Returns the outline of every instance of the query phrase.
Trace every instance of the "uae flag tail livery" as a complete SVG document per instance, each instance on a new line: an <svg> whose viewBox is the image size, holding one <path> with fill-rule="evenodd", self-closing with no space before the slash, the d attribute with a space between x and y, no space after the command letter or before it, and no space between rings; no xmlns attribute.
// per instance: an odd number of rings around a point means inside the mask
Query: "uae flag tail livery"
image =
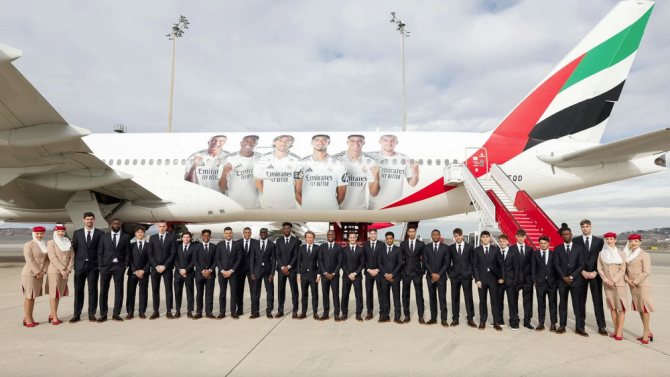
<svg viewBox="0 0 670 377"><path fill-rule="evenodd" d="M483 146L487 153L489 164L503 164L532 148L542 148L542 143L549 140L569 137L576 141L599 143L611 112L621 93L654 6L651 1L626 1L618 3L612 11L582 40L560 62L504 119L492 133ZM445 187L440 178L421 190L386 207L391 208L413 203L445 192L452 187ZM482 148L472 154L467 161L469 167L474 165L474 156L482 153ZM487 169L478 169L474 176L483 175Z"/></svg>

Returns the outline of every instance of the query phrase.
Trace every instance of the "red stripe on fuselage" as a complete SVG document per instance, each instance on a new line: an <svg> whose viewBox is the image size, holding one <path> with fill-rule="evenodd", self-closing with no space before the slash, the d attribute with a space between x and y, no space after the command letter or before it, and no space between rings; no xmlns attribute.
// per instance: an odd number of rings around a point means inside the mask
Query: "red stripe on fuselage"
<svg viewBox="0 0 670 377"><path fill-rule="evenodd" d="M528 135L544 113L583 58L585 53L568 64L544 82L521 102L503 121L494 131L483 147L487 152L489 166L494 163L501 165L522 153L529 139ZM444 186L442 177L422 189L382 209L397 207L421 201L447 192L456 186ZM482 175L488 170L483 168L473 174L477 177ZM468 166L474 166L472 156L467 159ZM473 156L483 150L481 149L472 154Z"/></svg>

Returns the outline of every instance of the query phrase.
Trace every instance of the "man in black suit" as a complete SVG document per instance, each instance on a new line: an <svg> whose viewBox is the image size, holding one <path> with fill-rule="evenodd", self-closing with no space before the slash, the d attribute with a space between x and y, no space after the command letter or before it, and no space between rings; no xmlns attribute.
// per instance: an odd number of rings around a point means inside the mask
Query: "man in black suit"
<svg viewBox="0 0 670 377"><path fill-rule="evenodd" d="M382 306L382 311L380 315L379 323L390 322L390 295L392 290L394 305L394 322L398 324L404 324L401 320L400 285L402 277L401 273L402 269L402 253L399 247L394 245L394 232L387 232L385 235L385 242L384 249L380 250L378 254L378 265L380 272L383 277L382 288L382 298L380 299Z"/></svg>
<svg viewBox="0 0 670 377"><path fill-rule="evenodd" d="M509 237L503 234L498 237L498 242L503 258L503 263L502 267L504 270L505 282L498 287L499 318L501 319L500 325L504 327L504 302L505 294L507 294L509 313L510 329L517 332L519 328L518 303L518 298L516 286L520 279L520 265L518 251L509 247Z"/></svg>
<svg viewBox="0 0 670 377"><path fill-rule="evenodd" d="M459 325L460 311L460 291L463 291L465 305L467 316L467 325L473 328L478 327L474 322L474 306L472 290L472 280L474 274L472 264L474 251L473 246L464 241L463 232L460 228L456 228L453 232L455 243L449 246L450 259L451 263L448 269L447 273L451 283L452 311L452 321L450 326L454 327Z"/></svg>
<svg viewBox="0 0 670 377"><path fill-rule="evenodd" d="M293 310L293 318L297 318L299 292L295 268L297 261L298 249L301 243L299 239L292 235L292 224L289 222L283 222L283 237L278 238L275 242L278 284L278 312L275 318L280 318L284 316L284 305L286 293L286 282L288 281L291 289Z"/></svg>
<svg viewBox="0 0 670 377"><path fill-rule="evenodd" d="M520 280L516 285L516 293L518 298L520 290L522 292L524 315L523 323L524 327L532 330L534 329L531 323L533 308L533 286L531 266L533 257L534 249L526 243L527 234L523 229L518 229L516 232L516 243L510 247L510 250L518 254L519 264Z"/></svg>
<svg viewBox="0 0 670 377"><path fill-rule="evenodd" d="M154 320L160 317L159 313L160 303L160 283L162 278L164 284L166 300L167 318L172 320L173 294L173 276L172 271L176 254L176 237L172 234L167 232L167 222L161 219L157 224L158 234L149 238L149 258L151 265L151 277L153 308L153 313L149 319Z"/></svg>
<svg viewBox="0 0 670 377"><path fill-rule="evenodd" d="M381 286L383 278L378 268L378 255L379 251L384 249L384 242L377 240L377 229L371 227L368 232L369 236L369 241L364 243L363 247L365 254L365 282L366 298L367 314L365 318L366 321L373 319L374 295L374 290L375 284L377 289L378 304L379 311L381 314L382 294Z"/></svg>
<svg viewBox="0 0 670 377"><path fill-rule="evenodd" d="M557 297L555 267L555 252L549 249L550 239L546 236L541 236L539 240L540 249L533 252L531 265L532 271L532 280L536 290L538 305L538 325L535 331L543 331L545 328L544 324L546 311L547 295L549 300L549 309L551 325L549 330L556 333L557 313Z"/></svg>
<svg viewBox="0 0 670 377"><path fill-rule="evenodd" d="M96 322L101 323L107 321L108 307L108 296L111 280L114 279L114 287L115 295L112 320L119 322L124 321L120 316L123 303L123 297L124 273L126 268L127 260L130 248L130 237L121 232L121 221L118 219L114 219L111 224L111 231L101 237L98 249L98 263L100 267L100 317Z"/></svg>
<svg viewBox="0 0 670 377"><path fill-rule="evenodd" d="M499 285L505 283L505 270L503 267L504 260L499 247L490 244L491 238L489 231L482 231L480 235L481 245L474 250L473 261L473 267L476 284L479 292L479 299L480 321L479 330L484 330L486 326L486 322L488 318L487 293L490 297L493 322L492 326L498 331L502 331L500 324L503 320L500 316L499 303Z"/></svg>
<svg viewBox="0 0 670 377"><path fill-rule="evenodd" d="M276 269L276 248L275 244L267 239L269 234L267 227L260 230L260 250L262 258L261 263L261 275L256 277L257 281L257 288L256 292L257 300L260 300L261 290L261 283L265 284L266 298L266 315L268 319L272 319L273 317L272 313L274 304L274 273Z"/></svg>
<svg viewBox="0 0 670 377"><path fill-rule="evenodd" d="M236 241L239 245L239 247L242 252L242 256L238 272L238 279L236 291L236 308L237 306L236 314L239 316L243 314L243 308L245 280L248 282L250 291L250 297L252 301L255 295L254 286L252 283L251 272L249 268L250 256L254 253L258 251L258 246L257 241L251 238L252 231L250 227L245 227L243 231L243 238ZM253 315L254 308L251 308Z"/></svg>
<svg viewBox="0 0 670 377"><path fill-rule="evenodd" d="M407 233L409 238L401 242L400 247L403 257L402 284L402 300L405 317L403 323L410 323L410 296L411 284L414 284L417 308L420 324L425 324L424 317L423 283L424 269L422 262L422 255L424 243L416 238L416 226L408 226Z"/></svg>
<svg viewBox="0 0 670 377"><path fill-rule="evenodd" d="M104 233L103 231L94 227L95 215L90 212L86 212L83 216L84 228L76 230L73 235L72 246L75 254L74 273L74 283L75 287L74 304L74 313L73 318L68 322L73 323L79 322L84 303L84 288L88 280L88 312L89 322L95 322L98 300L98 290L99 270L97 256L99 241Z"/></svg>
<svg viewBox="0 0 670 377"><path fill-rule="evenodd" d="M139 319L146 319L145 313L147 308L148 298L148 288L150 276L150 264L148 256L148 244L145 238L145 230L143 225L137 225L135 229L135 234L136 242L130 244L130 253L128 256L128 279L126 307L127 313L126 320L134 319L135 298L138 285L139 287Z"/></svg>
<svg viewBox="0 0 670 377"><path fill-rule="evenodd" d="M308 290L311 289L312 295L312 302L313 316L314 320L319 320L318 311L318 300L319 296L318 289L318 283L320 280L320 275L318 265L318 247L313 244L316 235L311 231L307 231L305 235L306 244L299 247L297 262L297 281L300 283L302 292L302 312L297 318L301 320L306 318L308 299Z"/></svg>
<svg viewBox="0 0 670 377"><path fill-rule="evenodd" d="M448 320L448 312L446 302L447 276L447 269L450 264L450 253L447 245L441 242L441 235L439 230L435 229L431 233L432 242L425 245L423 251L424 264L426 271L426 277L428 288L431 317L426 324L429 325L437 324L438 297L439 299L439 307L441 315L441 323L443 327L449 327Z"/></svg>
<svg viewBox="0 0 670 377"><path fill-rule="evenodd" d="M597 270L597 264L600 253L604 246L603 239L592 235L592 228L590 220L586 219L580 222L580 224L583 235L573 239L574 244L581 246L586 250L586 258L584 271L581 272L585 282L581 286L581 304L582 302L581 312L586 314L586 303L588 296L589 287L590 288L598 329L598 333L603 336L609 336L606 330L606 324L603 301L603 286L602 279Z"/></svg>
<svg viewBox="0 0 670 377"><path fill-rule="evenodd" d="M342 264L342 247L335 243L335 233L332 229L327 232L327 242L320 245L319 252L319 269L322 276L323 306L324 311L320 319L324 321L329 319L330 301L330 292L332 289L335 321L340 322L340 302L339 277Z"/></svg>
<svg viewBox="0 0 670 377"><path fill-rule="evenodd" d="M204 306L205 308L206 318L213 319L217 318L213 314L213 298L215 285L216 265L216 244L210 242L211 238L211 230L205 228L201 234L202 246L194 250L195 272L195 280L197 289L196 306L196 313L193 318L195 320L202 318L203 302L203 295L205 302Z"/></svg>
<svg viewBox="0 0 670 377"><path fill-rule="evenodd" d="M260 245L260 241L251 238L250 242L248 256L248 276L251 299L251 312L250 319L255 319L260 318L260 292L262 280L263 268L263 257Z"/></svg>
<svg viewBox="0 0 670 377"><path fill-rule="evenodd" d="M585 325L585 317L581 310L581 285L584 284L584 279L581 274L585 267L586 253L583 247L575 244L572 239L572 232L565 222L559 230L564 243L555 247L556 258L555 265L558 282L558 289L560 300L559 306L560 324L557 334L564 334L566 331L567 319L568 295L571 295L573 310L576 321L576 329L575 333L581 336L588 337L584 329Z"/></svg>
<svg viewBox="0 0 670 377"><path fill-rule="evenodd" d="M365 264L365 254L362 247L356 244L358 236L354 233L348 234L349 244L343 248L342 261L342 268L343 272L342 281L343 285L342 290L342 320L346 321L348 317L349 295L353 284L356 304L356 320L362 322L363 299L362 284L363 275L362 275Z"/></svg>
<svg viewBox="0 0 670 377"><path fill-rule="evenodd" d="M236 311L236 289L238 280L237 275L240 264L243 257L243 252L239 247L239 245L232 240L233 232L231 227L224 228L224 240L216 245L216 251L215 260L219 270L218 279L220 292L219 293L219 303L220 313L216 318L220 320L225 318L226 304L226 291L229 286L231 294L230 305L231 316L234 320L239 318Z"/></svg>
<svg viewBox="0 0 670 377"><path fill-rule="evenodd" d="M194 307L194 298L195 254L199 252L200 244L195 245L191 244L192 235L189 231L182 234L182 244L177 246L177 251L175 259L174 287L176 310L174 318L180 318L181 314L181 307L184 285L186 286L187 304L187 318L193 318L192 314Z"/></svg>

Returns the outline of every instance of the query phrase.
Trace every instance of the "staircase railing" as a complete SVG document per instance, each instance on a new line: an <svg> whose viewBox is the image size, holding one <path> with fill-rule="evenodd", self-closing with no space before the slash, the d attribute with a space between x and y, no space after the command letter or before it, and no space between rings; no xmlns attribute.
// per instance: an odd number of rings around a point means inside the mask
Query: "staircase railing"
<svg viewBox="0 0 670 377"><path fill-rule="evenodd" d="M462 169L461 173L464 181L464 185L476 209L480 215L480 221L485 229L489 227L495 228L499 227L496 221L496 207L483 188L478 180L477 180L468 167Z"/></svg>
<svg viewBox="0 0 670 377"><path fill-rule="evenodd" d="M552 248L564 242L558 232L559 228L555 224L547 215L527 193L526 191L519 191L516 196L515 201L515 207L520 211L526 212L531 219L535 222L542 234L549 237L551 241L550 244Z"/></svg>
<svg viewBox="0 0 670 377"><path fill-rule="evenodd" d="M512 201L516 196L520 190L516 185L507 175L501 168L498 164L492 164L490 171L491 175L501 188L508 196Z"/></svg>
<svg viewBox="0 0 670 377"><path fill-rule="evenodd" d="M485 191L490 199L491 199L495 206L498 225L501 232L509 237L511 243L515 242L515 235L517 230L522 229L520 225L505 206L493 190ZM527 240L535 249L538 246L528 239Z"/></svg>

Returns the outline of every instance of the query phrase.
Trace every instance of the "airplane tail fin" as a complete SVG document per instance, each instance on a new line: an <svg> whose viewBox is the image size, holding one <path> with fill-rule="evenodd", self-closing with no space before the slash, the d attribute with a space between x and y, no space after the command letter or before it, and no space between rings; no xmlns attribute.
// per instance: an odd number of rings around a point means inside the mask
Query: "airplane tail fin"
<svg viewBox="0 0 670 377"><path fill-rule="evenodd" d="M493 132L486 146L491 163L503 163L526 150L544 141L568 136L576 140L594 142L599 142L614 104L618 99L630 69L654 5L651 1L621 1L614 8L512 111Z"/></svg>

